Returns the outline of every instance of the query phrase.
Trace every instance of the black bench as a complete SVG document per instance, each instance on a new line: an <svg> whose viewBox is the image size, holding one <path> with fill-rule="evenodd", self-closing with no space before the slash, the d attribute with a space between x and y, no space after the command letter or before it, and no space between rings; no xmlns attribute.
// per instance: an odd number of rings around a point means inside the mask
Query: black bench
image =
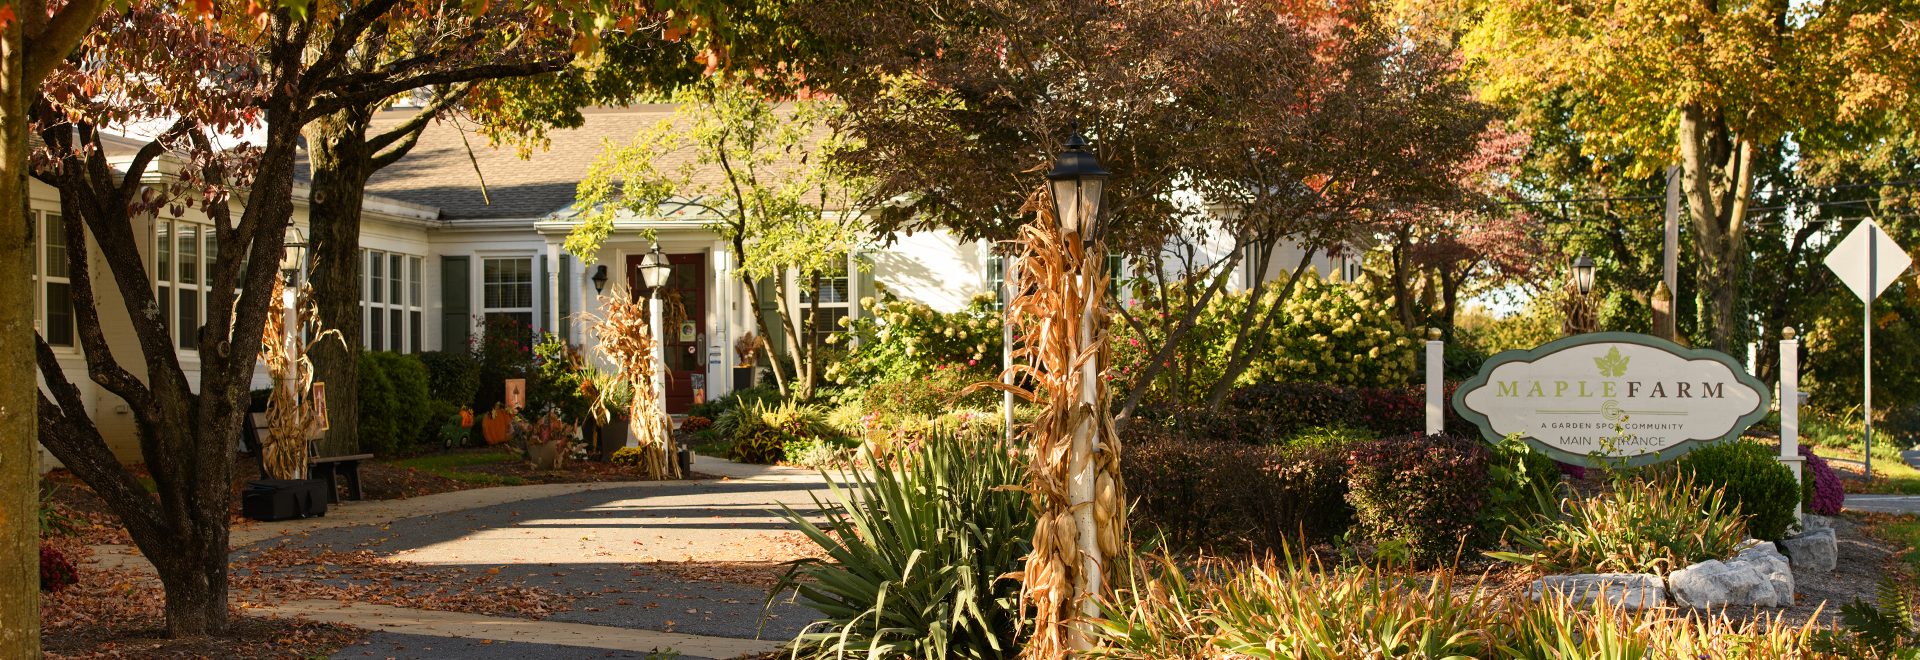
<svg viewBox="0 0 1920 660"><path fill-rule="evenodd" d="M336 504L340 502L338 491L339 482L344 478L348 490L347 499L355 502L363 499L359 467L361 461L373 458L373 454L358 454L329 457L313 457L313 445L309 442L308 475L310 479L325 480L329 503ZM246 451L254 456L262 479L274 478L267 471L264 465L263 438L268 435L265 412L249 412L243 431L242 438Z"/></svg>
<svg viewBox="0 0 1920 660"><path fill-rule="evenodd" d="M309 478L326 480L329 503L339 504L337 484L340 477L345 479L349 500L358 501L363 499L359 469L360 461L373 458L374 454L354 454L329 457L313 457L309 459Z"/></svg>

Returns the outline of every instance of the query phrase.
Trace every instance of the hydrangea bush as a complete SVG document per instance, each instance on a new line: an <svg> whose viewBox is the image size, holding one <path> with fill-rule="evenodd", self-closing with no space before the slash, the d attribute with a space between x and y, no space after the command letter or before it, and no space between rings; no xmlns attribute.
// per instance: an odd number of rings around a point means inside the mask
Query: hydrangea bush
<svg viewBox="0 0 1920 660"><path fill-rule="evenodd" d="M1236 387L1272 381L1313 382L1362 387L1404 386L1415 377L1419 347L1413 332L1398 323L1390 301L1379 301L1360 286L1322 279L1308 271L1279 311L1280 316L1267 332L1251 334L1248 339L1254 360L1235 382ZM1182 341L1163 374L1153 385L1155 398L1189 402L1203 399L1223 374L1230 350L1241 326L1239 317L1254 291L1218 295L1196 316L1195 327ZM1186 308L1185 294L1176 291L1166 300L1149 296L1128 302L1114 322L1113 370L1109 377L1124 386L1164 343L1163 321L1170 310L1177 312ZM1269 283L1257 291L1270 304L1284 286L1284 280Z"/></svg>
<svg viewBox="0 0 1920 660"><path fill-rule="evenodd" d="M845 351L844 356L827 367L826 378L854 394L875 383L905 381L928 374L937 365L962 365L989 375L999 363L1002 344L1002 320L992 295L977 296L963 308L952 313L938 311L922 303L898 299L883 292L878 298L864 297L859 303L868 313L843 323L845 327L826 340Z"/></svg>

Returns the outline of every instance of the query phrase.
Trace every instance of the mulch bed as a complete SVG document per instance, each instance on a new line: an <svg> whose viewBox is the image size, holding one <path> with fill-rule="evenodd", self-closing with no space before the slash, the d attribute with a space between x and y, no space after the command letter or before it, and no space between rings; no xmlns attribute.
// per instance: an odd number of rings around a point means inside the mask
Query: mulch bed
<svg viewBox="0 0 1920 660"><path fill-rule="evenodd" d="M500 484L453 479L424 470L401 466L382 460L375 460L361 464L362 493L369 500L401 499L431 494L496 486ZM455 472L489 475L501 479L517 479L524 484L591 483L648 480L636 468L597 461L568 461L561 470L550 471L538 470L525 461L513 460L504 462L461 466L451 470ZM471 447L446 450L446 454L500 454L507 450L496 447ZM713 479L711 475L696 473L688 475L686 479Z"/></svg>
<svg viewBox="0 0 1920 660"><path fill-rule="evenodd" d="M82 536L51 538L76 566L78 581L60 592L42 595L42 643L47 658L85 660L116 658L320 658L365 638L366 632L354 628L289 619L245 615L237 608L229 609L229 627L225 635L174 639L165 636L163 591L151 577L131 570L99 568L85 561L90 551Z"/></svg>

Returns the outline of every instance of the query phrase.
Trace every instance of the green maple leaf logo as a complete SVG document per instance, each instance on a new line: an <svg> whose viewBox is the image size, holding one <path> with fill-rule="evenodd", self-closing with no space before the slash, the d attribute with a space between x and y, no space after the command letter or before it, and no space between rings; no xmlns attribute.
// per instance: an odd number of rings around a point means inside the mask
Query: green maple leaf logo
<svg viewBox="0 0 1920 660"><path fill-rule="evenodd" d="M1617 348L1611 348L1606 356L1593 358L1603 377L1619 377L1623 376L1630 358L1621 355Z"/></svg>

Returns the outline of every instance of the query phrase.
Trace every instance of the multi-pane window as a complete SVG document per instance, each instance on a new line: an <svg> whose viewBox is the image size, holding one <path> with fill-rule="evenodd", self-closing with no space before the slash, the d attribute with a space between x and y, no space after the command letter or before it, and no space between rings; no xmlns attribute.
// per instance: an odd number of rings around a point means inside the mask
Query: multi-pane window
<svg viewBox="0 0 1920 660"><path fill-rule="evenodd" d="M163 323L173 334L180 349L196 350L199 329L214 310L206 309L211 303L211 277L217 250L212 227L181 221L155 220L155 272L156 302L162 311Z"/></svg>
<svg viewBox="0 0 1920 660"><path fill-rule="evenodd" d="M534 309L533 290L533 259L529 257L508 257L504 258L486 258L482 260L482 314L484 319L490 322L499 317L509 317L517 320L524 326L531 327Z"/></svg>
<svg viewBox="0 0 1920 660"><path fill-rule="evenodd" d="M420 279L422 270L420 257L376 250L364 250L365 267L363 271L363 306L365 314L363 326L363 347L376 351L419 352L424 348L421 343L423 311Z"/></svg>
<svg viewBox="0 0 1920 660"><path fill-rule="evenodd" d="M810 290L805 286L799 287L799 306L802 323L809 324L814 333L822 338L839 330L841 319L850 316L853 284L851 262L849 259L839 271L830 273L823 273L817 282L817 291ZM817 293L820 318L813 323L814 300ZM815 284L814 281L800 284Z"/></svg>
<svg viewBox="0 0 1920 660"><path fill-rule="evenodd" d="M29 265L32 274L38 326L47 342L52 346L69 347L74 346L75 326L71 297L71 288L66 235L62 216L58 214L34 212L30 216L29 245L35 246L34 253L39 256L39 261Z"/></svg>
<svg viewBox="0 0 1920 660"><path fill-rule="evenodd" d="M1008 292L1006 289L1007 261L1006 257L999 255L993 255L988 258L987 265L987 284L995 298L995 310L1003 309L1007 301Z"/></svg>

